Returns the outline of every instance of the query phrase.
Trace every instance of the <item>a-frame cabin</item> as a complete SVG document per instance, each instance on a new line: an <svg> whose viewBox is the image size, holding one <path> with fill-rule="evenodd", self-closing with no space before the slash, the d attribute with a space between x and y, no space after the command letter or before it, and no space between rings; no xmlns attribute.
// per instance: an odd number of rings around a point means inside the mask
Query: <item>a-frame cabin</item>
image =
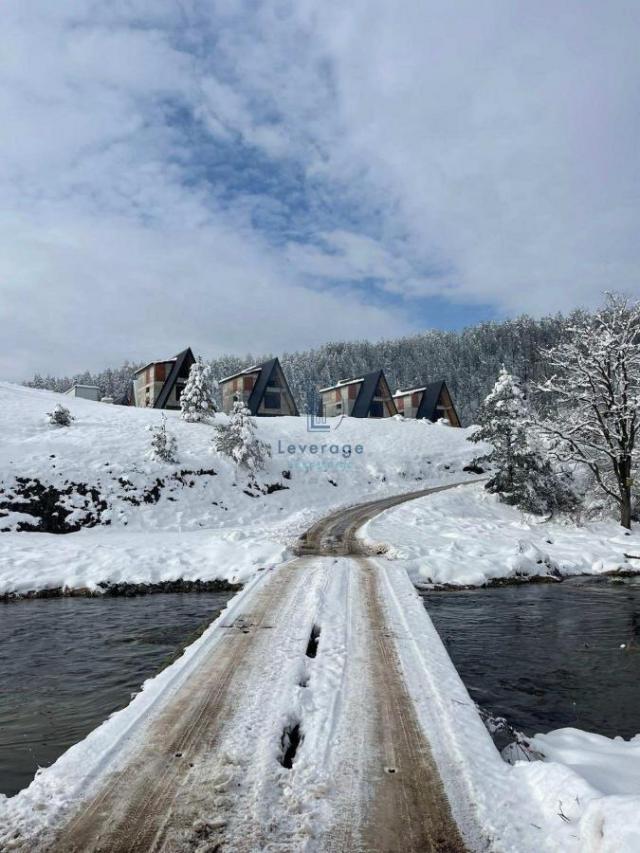
<svg viewBox="0 0 640 853"><path fill-rule="evenodd" d="M324 417L333 417L343 415L361 418L385 418L398 414L390 389L383 371L378 370L356 379L344 380L332 386L320 389L322 405L322 413Z"/></svg>
<svg viewBox="0 0 640 853"><path fill-rule="evenodd" d="M434 422L444 418L451 426L460 427L461 423L454 405L453 400L445 381L441 380L421 387L397 391L393 396L398 412L408 418L425 419Z"/></svg>
<svg viewBox="0 0 640 853"><path fill-rule="evenodd" d="M276 416L298 416L299 412L278 358L274 358L261 365L256 365L220 380L219 384L222 396L222 410L228 414L232 412L234 402L242 400L253 416L271 417Z"/></svg>
<svg viewBox="0 0 640 853"><path fill-rule="evenodd" d="M133 382L133 399L136 406L141 407L150 407L162 409L180 409L180 397L189 375L190 369L195 360L192 350L188 348L173 358L152 362L139 369L134 375Z"/></svg>

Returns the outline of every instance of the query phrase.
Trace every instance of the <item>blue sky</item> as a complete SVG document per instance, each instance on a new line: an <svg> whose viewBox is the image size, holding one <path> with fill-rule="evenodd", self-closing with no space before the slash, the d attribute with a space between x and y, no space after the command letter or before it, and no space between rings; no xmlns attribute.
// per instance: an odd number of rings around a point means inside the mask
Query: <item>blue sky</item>
<svg viewBox="0 0 640 853"><path fill-rule="evenodd" d="M0 378L19 379L36 371L66 373L132 359L154 359L190 345L204 355L305 349L328 340L402 335L426 328L450 328L525 313L537 315L597 304L606 288L639 293L640 131L640 5L633 0L607 4L586 0L525 2L428 0L396 6L379 0L270 2L213 0L78 0L60 5L43 0L9 0L0 9L0 320L3 330Z"/></svg>

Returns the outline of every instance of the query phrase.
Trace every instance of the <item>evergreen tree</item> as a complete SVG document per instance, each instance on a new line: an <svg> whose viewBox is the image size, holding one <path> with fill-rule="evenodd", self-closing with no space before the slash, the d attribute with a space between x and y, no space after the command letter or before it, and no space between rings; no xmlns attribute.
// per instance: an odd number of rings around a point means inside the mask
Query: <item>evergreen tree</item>
<svg viewBox="0 0 640 853"><path fill-rule="evenodd" d="M70 426L74 419L69 410L69 409L58 403L55 407L53 412L47 413L50 424L63 427Z"/></svg>
<svg viewBox="0 0 640 853"><path fill-rule="evenodd" d="M249 410L241 400L234 403L233 411L227 423L215 426L215 444L216 450L232 459L238 468L244 468L253 473L263 468L267 457L271 455L271 450L269 446L258 439L255 433L256 426Z"/></svg>
<svg viewBox="0 0 640 853"><path fill-rule="evenodd" d="M569 475L563 471L554 471L548 459L544 457L532 438L532 418L518 379L508 372L503 365L496 384L482 405L479 417L480 428L469 439L475 443L486 442L491 445L491 450L475 459L474 464L489 464L493 469L493 474L485 487L488 491L498 494L501 500L529 512L540 514L556 510L570 510L577 504Z"/></svg>
<svg viewBox="0 0 640 853"><path fill-rule="evenodd" d="M211 377L211 367L199 358L190 368L189 377L180 397L181 417L187 422L198 422L206 420L215 413L216 407L213 397L213 392L214 383Z"/></svg>
<svg viewBox="0 0 640 853"><path fill-rule="evenodd" d="M151 445L149 453L151 458L168 463L174 463L178 461L177 452L177 441L175 437L167 432L166 425L166 416L163 412L160 425L156 427L150 426L148 428L152 433Z"/></svg>

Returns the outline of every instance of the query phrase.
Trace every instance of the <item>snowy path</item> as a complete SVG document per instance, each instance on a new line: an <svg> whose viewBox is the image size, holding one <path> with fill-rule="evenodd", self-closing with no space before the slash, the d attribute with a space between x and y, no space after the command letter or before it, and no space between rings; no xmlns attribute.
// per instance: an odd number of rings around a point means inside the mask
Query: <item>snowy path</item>
<svg viewBox="0 0 640 853"><path fill-rule="evenodd" d="M458 778L460 767L448 767L447 793L454 792L453 814L438 768L451 762L447 750L430 736L456 741L437 707L437 688L429 696L429 666L443 664L438 640L433 661L417 658L404 609L431 626L405 574L357 553L363 548L355 539L356 528L376 513L411 496L374 502L330 516L310 530L302 547L305 555L263 574L240 594L206 637L190 663L190 671L167 690L137 725L125 730L94 768L61 818L36 838L21 833L7 849L84 853L142 851L456 851L492 848L482 838L464 781ZM491 766L498 789L506 773L477 717L477 738L495 753L475 756ZM470 702L452 665L454 702ZM518 832L506 824L494 829L518 846ZM439 674L451 688L451 675L443 670Z"/></svg>

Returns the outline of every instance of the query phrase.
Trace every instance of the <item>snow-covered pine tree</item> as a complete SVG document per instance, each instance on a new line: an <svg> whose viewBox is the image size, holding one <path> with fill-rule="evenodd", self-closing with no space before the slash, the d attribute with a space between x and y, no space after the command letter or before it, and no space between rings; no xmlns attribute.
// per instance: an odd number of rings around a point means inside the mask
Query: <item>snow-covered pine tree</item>
<svg viewBox="0 0 640 853"><path fill-rule="evenodd" d="M475 459L474 464L490 464L494 474L484 487L490 492L497 493L504 502L536 514L542 514L559 509L566 510L572 509L576 503L569 475L563 471L555 471L548 460L544 458L532 437L532 418L518 379L507 371L503 365L496 384L481 406L479 417L480 428L469 439L474 442L487 442L492 446L491 450Z"/></svg>
<svg viewBox="0 0 640 853"><path fill-rule="evenodd" d="M177 452L177 442L176 437L167 432L166 425L166 416L163 412L159 426L149 426L148 428L152 433L151 446L149 452L150 458L169 463L174 463L178 461Z"/></svg>
<svg viewBox="0 0 640 853"><path fill-rule="evenodd" d="M55 426L62 426L64 427L69 426L74 419L69 410L61 404L58 403L52 412L47 413L49 423Z"/></svg>
<svg viewBox="0 0 640 853"><path fill-rule="evenodd" d="M198 422L207 420L216 412L216 406L213 397L213 391L217 385L211 377L211 367L199 358L191 367L187 381L180 397L181 417L187 422Z"/></svg>
<svg viewBox="0 0 640 853"><path fill-rule="evenodd" d="M258 439L255 433L256 426L249 410L242 401L236 401L232 413L227 423L215 426L215 444L216 450L232 459L238 468L244 468L253 473L263 468L267 457L271 455L271 450L269 446Z"/></svg>

